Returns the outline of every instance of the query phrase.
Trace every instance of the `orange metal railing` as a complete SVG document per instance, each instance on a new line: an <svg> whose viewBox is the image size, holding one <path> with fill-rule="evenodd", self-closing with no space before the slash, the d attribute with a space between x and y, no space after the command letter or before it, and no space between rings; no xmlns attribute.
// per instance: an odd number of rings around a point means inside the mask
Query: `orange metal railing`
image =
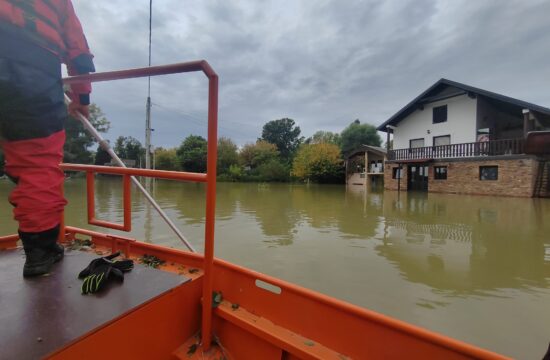
<svg viewBox="0 0 550 360"><path fill-rule="evenodd" d="M205 351L210 347L212 326L212 298L214 239L216 192L217 136L218 110L218 76L205 60L168 65L74 76L63 80L67 85L85 82L94 82L107 81L201 71L207 76L209 84L208 99L207 169L207 173L194 173L156 170L122 168L86 165L66 164L61 164L62 170L83 171L87 173L87 200L88 220L90 224L126 231L131 231L131 193L130 176L139 176L164 179L199 182L206 182L207 186L206 199L204 261L203 266L204 271L202 305L202 345ZM124 219L123 224L119 224L96 219L95 215L94 194L94 173L113 174L123 176L124 195L123 199L124 207ZM62 220L63 232L64 234L64 224Z"/></svg>

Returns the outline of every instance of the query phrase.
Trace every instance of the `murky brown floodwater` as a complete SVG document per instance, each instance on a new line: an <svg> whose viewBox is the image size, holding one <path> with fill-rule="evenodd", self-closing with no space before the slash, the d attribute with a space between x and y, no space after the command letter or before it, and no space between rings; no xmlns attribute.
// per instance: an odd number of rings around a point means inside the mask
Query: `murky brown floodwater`
<svg viewBox="0 0 550 360"><path fill-rule="evenodd" d="M402 193L400 197L394 192L364 194L361 187L346 190L344 186L312 186L277 184L238 184L220 183L218 188L216 256L374 310L510 356L537 359L541 358L550 340L550 220L550 200ZM157 182L153 194L198 250L202 248L205 190L203 185ZM165 245L180 246L170 230L138 194L134 194L133 205L134 237ZM103 178L97 181L97 212L105 219L121 221L121 187L116 179ZM66 194L70 201L66 215L68 224L85 227L85 183L81 178L66 181ZM5 201L0 204L0 234L16 232L16 225L11 219L11 207ZM0 197L4 199L12 186L10 182L0 180Z"/></svg>

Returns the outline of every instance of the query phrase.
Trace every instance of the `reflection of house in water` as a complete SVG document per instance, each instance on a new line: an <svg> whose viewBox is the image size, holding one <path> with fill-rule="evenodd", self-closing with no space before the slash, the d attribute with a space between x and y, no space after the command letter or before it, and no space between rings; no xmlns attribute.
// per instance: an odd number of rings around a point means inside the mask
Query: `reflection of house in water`
<svg viewBox="0 0 550 360"><path fill-rule="evenodd" d="M386 193L386 201L384 207L385 224L382 244L377 246L376 250L398 267L404 277L410 281L422 283L437 289L460 294L467 294L502 288L517 288L529 286L547 287L550 274L550 263L545 255L545 249L550 247L550 240L546 236L550 230L550 225L541 221L537 214L541 209L528 199L515 199L472 197L462 197L459 202L457 196L433 195L422 198L403 193L400 198L387 197L390 193Z"/></svg>

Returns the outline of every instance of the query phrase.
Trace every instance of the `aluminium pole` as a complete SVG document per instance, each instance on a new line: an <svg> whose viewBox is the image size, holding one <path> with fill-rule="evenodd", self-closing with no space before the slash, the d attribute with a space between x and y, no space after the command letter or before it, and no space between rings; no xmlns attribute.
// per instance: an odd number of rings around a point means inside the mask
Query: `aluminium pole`
<svg viewBox="0 0 550 360"><path fill-rule="evenodd" d="M140 190L149 202L157 211L167 224L187 247L191 252L197 252L190 243L153 198L149 193L133 175L131 179L139 190ZM102 137L85 116L80 113L78 113L77 119L81 122L84 127L98 142L100 147L102 147L111 157L118 166L126 168L127 167L113 150L108 142ZM65 97L65 103L70 104L71 100L66 94Z"/></svg>

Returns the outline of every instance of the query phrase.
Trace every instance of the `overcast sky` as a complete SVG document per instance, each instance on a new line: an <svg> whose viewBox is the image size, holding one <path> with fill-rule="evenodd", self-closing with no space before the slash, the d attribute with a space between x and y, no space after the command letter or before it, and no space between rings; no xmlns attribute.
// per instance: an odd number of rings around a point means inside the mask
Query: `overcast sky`
<svg viewBox="0 0 550 360"><path fill-rule="evenodd" d="M340 131L355 118L377 126L442 77L545 106L550 107L550 0L413 1L289 0L268 1L250 0L153 0L153 66L205 58L220 76L220 99L219 104L220 136L230 137L239 145L257 140L266 121L287 117L295 119L305 137L319 130ZM74 0L74 5L83 25L99 71L148 66L148 0ZM158 146L176 146L189 134L206 135L206 109L207 81L202 74L157 77L152 80L153 122L153 145ZM131 135L143 142L147 83L145 79L96 84L91 100L102 108L112 125L108 138L113 139L120 135Z"/></svg>

